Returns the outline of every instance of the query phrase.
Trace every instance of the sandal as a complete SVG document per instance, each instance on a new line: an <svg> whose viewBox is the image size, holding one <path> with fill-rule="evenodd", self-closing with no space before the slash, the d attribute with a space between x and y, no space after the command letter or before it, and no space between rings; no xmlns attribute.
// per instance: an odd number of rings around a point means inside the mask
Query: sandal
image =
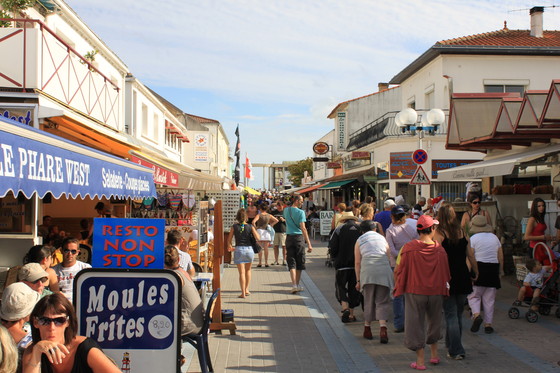
<svg viewBox="0 0 560 373"><path fill-rule="evenodd" d="M424 365L417 365L417 363L416 362L412 362L410 365L410 366L412 369L421 370L426 370L426 366Z"/></svg>
<svg viewBox="0 0 560 373"><path fill-rule="evenodd" d="M263 266L260 264L258 264L257 267L259 267L259 268Z"/></svg>
<svg viewBox="0 0 560 373"><path fill-rule="evenodd" d="M432 365L436 365L440 363L440 359L438 358L432 358L431 357L430 362Z"/></svg>

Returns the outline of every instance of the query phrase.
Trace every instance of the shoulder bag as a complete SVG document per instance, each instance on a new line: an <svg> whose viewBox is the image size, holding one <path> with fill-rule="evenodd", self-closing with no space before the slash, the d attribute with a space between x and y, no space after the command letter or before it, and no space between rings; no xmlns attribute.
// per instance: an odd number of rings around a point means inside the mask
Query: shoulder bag
<svg viewBox="0 0 560 373"><path fill-rule="evenodd" d="M251 225L251 229L249 232L251 245L255 254L258 254L262 249L262 248L257 241L252 231L252 227Z"/></svg>

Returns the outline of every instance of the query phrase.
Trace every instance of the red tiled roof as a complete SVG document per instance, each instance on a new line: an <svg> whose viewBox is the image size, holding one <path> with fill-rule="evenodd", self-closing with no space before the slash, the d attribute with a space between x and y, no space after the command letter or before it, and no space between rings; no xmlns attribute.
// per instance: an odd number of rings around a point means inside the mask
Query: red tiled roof
<svg viewBox="0 0 560 373"><path fill-rule="evenodd" d="M219 121L212 119L202 117L190 114L187 114L188 116L197 122L202 123L219 123Z"/></svg>
<svg viewBox="0 0 560 373"><path fill-rule="evenodd" d="M454 45L493 46L528 47L560 47L560 31L543 31L543 37L536 37L530 36L530 30L511 30L504 28L505 29L495 31L440 41L435 45Z"/></svg>

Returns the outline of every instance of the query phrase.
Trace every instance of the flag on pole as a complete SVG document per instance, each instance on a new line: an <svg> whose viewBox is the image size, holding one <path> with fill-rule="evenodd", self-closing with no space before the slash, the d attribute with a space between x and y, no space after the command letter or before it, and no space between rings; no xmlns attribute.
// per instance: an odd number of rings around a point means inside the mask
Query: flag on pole
<svg viewBox="0 0 560 373"><path fill-rule="evenodd" d="M239 126L238 124L235 133L237 140L235 152L234 154L236 158L236 162L234 174L234 180L236 185L239 185L240 177L240 143L239 130Z"/></svg>
<svg viewBox="0 0 560 373"><path fill-rule="evenodd" d="M254 178L252 174L252 165L248 157L247 153L246 152L245 170L245 178L248 180L254 180Z"/></svg>

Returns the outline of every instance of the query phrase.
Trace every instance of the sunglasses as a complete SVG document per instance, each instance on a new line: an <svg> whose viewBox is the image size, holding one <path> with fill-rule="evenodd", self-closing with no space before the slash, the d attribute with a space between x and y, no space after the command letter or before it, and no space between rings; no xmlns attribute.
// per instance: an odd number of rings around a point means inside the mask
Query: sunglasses
<svg viewBox="0 0 560 373"><path fill-rule="evenodd" d="M43 282L43 283L48 281L48 279L49 278L45 277L34 281L33 284L37 284L41 282Z"/></svg>
<svg viewBox="0 0 560 373"><path fill-rule="evenodd" d="M78 250L63 249L62 252L65 253L71 253L73 255L77 254Z"/></svg>
<svg viewBox="0 0 560 373"><path fill-rule="evenodd" d="M471 202L471 204L479 204L482 202L478 201L475 201Z"/></svg>
<svg viewBox="0 0 560 373"><path fill-rule="evenodd" d="M69 317L67 316L63 316L54 318L50 318L42 316L43 317L37 317L38 324L42 326L50 326L51 323L54 323L55 326L59 327L63 325L67 321Z"/></svg>

